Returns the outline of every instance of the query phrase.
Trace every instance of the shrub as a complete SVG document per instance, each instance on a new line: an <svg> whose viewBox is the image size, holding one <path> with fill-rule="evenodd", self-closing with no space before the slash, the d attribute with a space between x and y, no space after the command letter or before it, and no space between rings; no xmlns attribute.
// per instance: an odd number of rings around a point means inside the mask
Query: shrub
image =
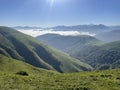
<svg viewBox="0 0 120 90"><path fill-rule="evenodd" d="M16 73L16 74L24 76L28 76L28 73L25 71L20 71Z"/></svg>

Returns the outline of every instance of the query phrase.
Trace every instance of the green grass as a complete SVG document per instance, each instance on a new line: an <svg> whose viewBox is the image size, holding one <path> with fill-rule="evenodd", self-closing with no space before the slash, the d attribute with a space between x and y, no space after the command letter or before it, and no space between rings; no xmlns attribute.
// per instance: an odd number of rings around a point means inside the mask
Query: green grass
<svg viewBox="0 0 120 90"><path fill-rule="evenodd" d="M36 73L30 73L29 76L25 76L17 75L13 73L0 72L0 90L119 90L120 86L120 69L116 69L116 70L103 71L95 72L84 72L78 73L66 74L48 73L40 73L34 74Z"/></svg>
<svg viewBox="0 0 120 90"><path fill-rule="evenodd" d="M120 69L116 69L103 71L82 72L76 73L59 73L54 71L50 71L34 67L28 64L21 61L15 60L11 58L6 57L2 55L0 55L0 90L119 90L120 86ZM24 72L28 74L28 75L19 74L21 73L19 72Z"/></svg>

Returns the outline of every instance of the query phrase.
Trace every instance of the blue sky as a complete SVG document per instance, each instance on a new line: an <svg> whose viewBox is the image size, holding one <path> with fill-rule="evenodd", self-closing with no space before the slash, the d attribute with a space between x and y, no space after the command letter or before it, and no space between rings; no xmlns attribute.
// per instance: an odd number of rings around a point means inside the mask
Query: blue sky
<svg viewBox="0 0 120 90"><path fill-rule="evenodd" d="M47 26L66 25L70 25L89 24L97 24L116 25L120 25L120 0L0 0L0 27L1 25L8 26L42 26L46 27Z"/></svg>

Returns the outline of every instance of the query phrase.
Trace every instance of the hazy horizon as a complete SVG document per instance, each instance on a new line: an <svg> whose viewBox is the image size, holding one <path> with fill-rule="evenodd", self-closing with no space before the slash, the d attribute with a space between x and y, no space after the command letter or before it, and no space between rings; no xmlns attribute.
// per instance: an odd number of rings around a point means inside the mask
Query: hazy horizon
<svg viewBox="0 0 120 90"><path fill-rule="evenodd" d="M45 28L49 28L59 26L68 26L66 27L72 26L85 25L102 25L110 27L114 26L112 27L116 26L120 26L120 24L118 24L112 25L114 24L109 25L101 23L97 24L93 23L95 24L75 24L67 25L63 24L57 25L43 26L39 25L38 26L32 25L0 25L1 26L3 26L14 27L12 28L17 27L32 27Z"/></svg>

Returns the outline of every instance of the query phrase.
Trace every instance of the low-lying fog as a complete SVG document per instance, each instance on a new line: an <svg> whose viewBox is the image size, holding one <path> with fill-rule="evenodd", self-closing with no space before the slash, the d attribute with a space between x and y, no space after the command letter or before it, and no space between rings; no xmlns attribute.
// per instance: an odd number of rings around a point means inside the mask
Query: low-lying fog
<svg viewBox="0 0 120 90"><path fill-rule="evenodd" d="M29 29L31 30L17 30L23 33L31 36L36 37L40 35L49 34L58 34L67 36L68 35L87 35L94 36L96 34L92 34L88 32L84 32L72 31L61 31L47 30L35 30Z"/></svg>

